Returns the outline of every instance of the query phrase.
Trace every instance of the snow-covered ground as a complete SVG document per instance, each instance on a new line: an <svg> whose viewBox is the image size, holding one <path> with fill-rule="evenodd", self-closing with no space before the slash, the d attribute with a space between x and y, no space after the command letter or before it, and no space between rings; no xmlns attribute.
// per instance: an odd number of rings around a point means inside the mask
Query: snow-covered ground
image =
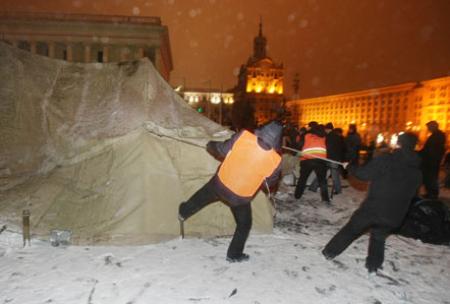
<svg viewBox="0 0 450 304"><path fill-rule="evenodd" d="M369 276L364 266L368 239L365 235L355 242L340 256L333 261L326 261L320 252L327 242L348 219L365 194L350 187L345 189L343 194L335 197L331 207L321 204L318 193L307 192L300 201L294 201L292 194L293 188L283 186L276 196L277 206L276 227L272 235L250 235L246 248L251 257L248 262L238 263L225 262L225 254L230 238L196 239L175 240L153 245L129 247L52 247L49 242L33 240L31 246L22 248L22 236L10 227L0 234L0 303L16 303L20 304L37 303L109 303L133 304L144 303L296 303L373 303L450 303L450 247L430 245L413 240L391 235L387 242L384 272L387 276Z"/></svg>

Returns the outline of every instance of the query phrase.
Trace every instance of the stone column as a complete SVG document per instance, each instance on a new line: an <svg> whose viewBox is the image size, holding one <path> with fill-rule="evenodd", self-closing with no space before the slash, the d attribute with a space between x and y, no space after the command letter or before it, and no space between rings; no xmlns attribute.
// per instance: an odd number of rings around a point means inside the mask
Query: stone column
<svg viewBox="0 0 450 304"><path fill-rule="evenodd" d="M155 48L154 53L155 55L154 62L155 67L161 74L163 66L161 53L161 49L159 48Z"/></svg>
<svg viewBox="0 0 450 304"><path fill-rule="evenodd" d="M104 46L103 49L103 62L106 63L108 62L109 58L109 48L108 46Z"/></svg>
<svg viewBox="0 0 450 304"><path fill-rule="evenodd" d="M34 41L30 41L30 50L32 54L36 54L37 52L37 43Z"/></svg>
<svg viewBox="0 0 450 304"><path fill-rule="evenodd" d="M73 50L71 45L67 45L66 50L67 57L66 60L70 62L73 61Z"/></svg>
<svg viewBox="0 0 450 304"><path fill-rule="evenodd" d="M50 42L49 44L48 42L48 56L51 58L55 58L55 44L54 42Z"/></svg>
<svg viewBox="0 0 450 304"><path fill-rule="evenodd" d="M84 59L85 63L87 63L91 62L91 49L90 45L85 45L84 48Z"/></svg>
<svg viewBox="0 0 450 304"><path fill-rule="evenodd" d="M144 57L144 49L143 47L139 47L137 53L137 59L140 59Z"/></svg>

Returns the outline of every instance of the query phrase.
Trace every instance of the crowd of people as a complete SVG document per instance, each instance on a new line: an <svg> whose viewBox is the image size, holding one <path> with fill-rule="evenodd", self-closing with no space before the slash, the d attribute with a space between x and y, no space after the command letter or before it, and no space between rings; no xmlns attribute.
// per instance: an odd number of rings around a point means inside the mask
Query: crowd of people
<svg viewBox="0 0 450 304"><path fill-rule="evenodd" d="M341 177L346 178L348 171L336 163L347 162L352 165L366 164L372 160L373 156L390 152L392 148L383 142L376 148L375 141L371 141L368 145L364 145L355 124L350 124L345 137L341 128L335 128L331 122L324 125L312 121L305 127L299 129L289 124L285 127L283 139L284 145L302 152L301 158L304 168L300 170L300 177L296 187L296 198L301 198L309 175L313 171L317 176L307 188L315 193L319 187L327 187L322 175L332 177L332 195L342 193ZM446 176L444 182L445 187L450 188L450 152L446 155L443 163L446 147L446 138L445 133L441 131L436 121L431 121L426 124L429 135L421 150L417 151L421 160L421 170L423 179L424 193L423 198L437 199L439 195L439 173L442 164L445 168ZM321 197L324 202L329 203L329 195L321 188ZM365 159L361 159L361 150L366 150ZM325 161L318 158L326 158L329 159Z"/></svg>
<svg viewBox="0 0 450 304"><path fill-rule="evenodd" d="M370 182L366 198L344 226L325 246L321 253L328 259L332 259L341 253L366 230L370 230L370 236L366 267L369 272L376 272L383 265L385 239L400 226L408 211L411 201L417 194L423 181L427 198L437 198L439 194L438 176L440 164L445 152L445 134L439 130L437 122L433 121L426 124L431 134L420 151L415 150L418 138L414 133L405 132L398 137L397 147L391 151L385 150L363 164L360 158L362 141L355 124L351 124L345 137L341 128L335 128L331 122L323 125L312 121L304 128L298 130L288 125L284 129L280 123L273 121L253 131L242 130L224 142L210 141L207 145L207 151L221 162L216 174L201 188L186 201L180 204L178 217L181 223L206 206L219 200L229 207L236 223L236 229L227 252L227 261L232 262L240 262L250 259L243 251L252 225L251 201L259 189L276 184L281 175L282 146L290 147L290 151L298 151L300 166L300 174L295 187L294 197L300 200L306 188L309 175L314 171L316 178L309 186L313 192L319 188L322 201L327 204L331 204L328 188L327 175L329 170L332 180L332 196L342 193L341 177L349 174L361 180ZM284 144L281 143L284 136Z"/></svg>

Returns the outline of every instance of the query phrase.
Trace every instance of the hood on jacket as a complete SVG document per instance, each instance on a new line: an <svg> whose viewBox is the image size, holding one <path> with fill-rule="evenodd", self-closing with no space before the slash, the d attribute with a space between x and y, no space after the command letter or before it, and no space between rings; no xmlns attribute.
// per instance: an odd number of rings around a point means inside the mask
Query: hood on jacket
<svg viewBox="0 0 450 304"><path fill-rule="evenodd" d="M282 129L283 129L281 124L277 122L273 121L255 130L255 135L260 139L268 146L275 149L276 150L280 150L281 148Z"/></svg>
<svg viewBox="0 0 450 304"><path fill-rule="evenodd" d="M417 136L415 134L408 132L402 134L398 137L397 144L402 148L400 149L409 150L411 151L414 150L418 140Z"/></svg>

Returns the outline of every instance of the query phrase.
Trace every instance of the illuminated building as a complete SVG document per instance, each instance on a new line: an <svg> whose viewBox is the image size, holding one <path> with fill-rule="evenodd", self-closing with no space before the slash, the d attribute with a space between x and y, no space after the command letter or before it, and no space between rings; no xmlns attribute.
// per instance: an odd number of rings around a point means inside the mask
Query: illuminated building
<svg viewBox="0 0 450 304"><path fill-rule="evenodd" d="M267 56L266 47L267 41L262 32L262 24L260 21L259 30L259 34L254 39L254 51L252 56L248 60L246 65L242 65L240 71L238 79L238 84L236 88L236 105L232 112L238 112L246 106L251 107L257 125L264 123L275 118L282 106L283 100L283 65L275 63L271 58Z"/></svg>
<svg viewBox="0 0 450 304"><path fill-rule="evenodd" d="M159 17L111 16L50 13L24 13L0 12L0 40L36 54L74 62L119 62L147 57L151 60L156 68L165 79L169 80L170 73L173 68L170 45L167 26L162 25Z"/></svg>
<svg viewBox="0 0 450 304"><path fill-rule="evenodd" d="M384 133L391 134L407 130L417 132L422 142L426 137L427 131L425 125L428 121L435 120L439 123L439 128L450 135L450 76L418 82L412 82L373 89L357 91L334 95L313 98L288 101L287 106L291 113L293 122L304 125L311 121L322 123L332 122L337 127L347 128L349 123L355 123L358 127L359 132L363 135L366 141L374 139L378 133Z"/></svg>
<svg viewBox="0 0 450 304"><path fill-rule="evenodd" d="M234 94L229 92L223 92L218 89L187 89L183 91L182 90L181 94L184 100L192 107L202 114L215 121L220 124L227 125L231 125L231 108L234 102Z"/></svg>

